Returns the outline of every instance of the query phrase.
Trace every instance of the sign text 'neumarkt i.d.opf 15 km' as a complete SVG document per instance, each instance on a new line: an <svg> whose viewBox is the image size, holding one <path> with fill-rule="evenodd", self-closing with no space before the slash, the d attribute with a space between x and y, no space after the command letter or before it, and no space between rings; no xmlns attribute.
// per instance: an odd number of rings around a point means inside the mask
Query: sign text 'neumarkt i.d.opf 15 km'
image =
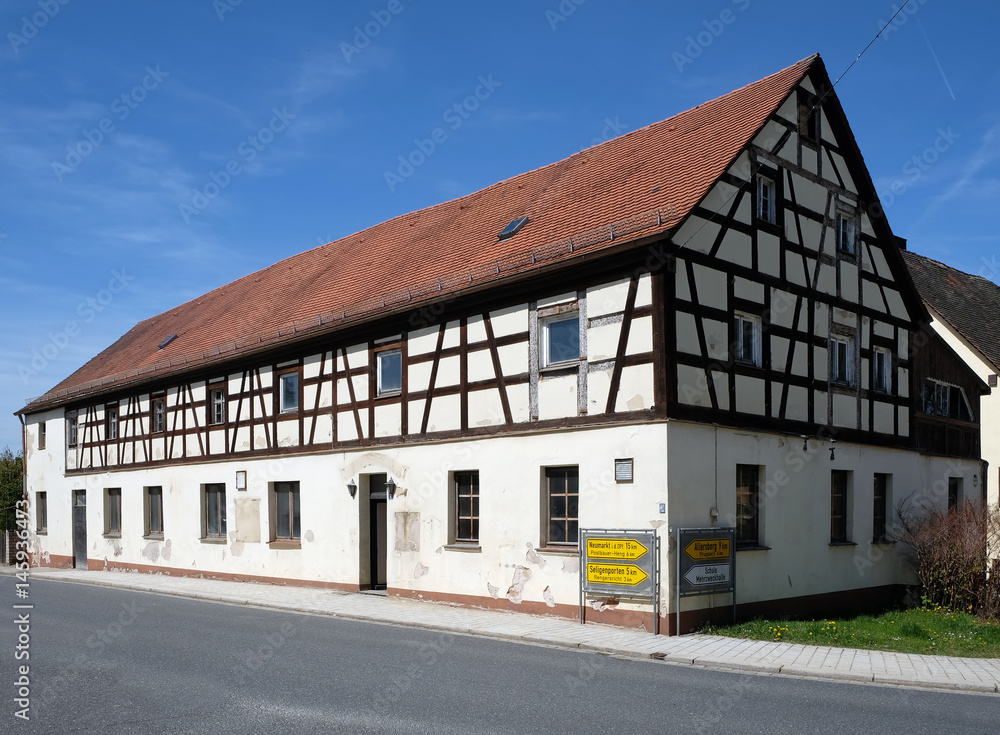
<svg viewBox="0 0 1000 735"><path fill-rule="evenodd" d="M655 592L655 559L656 539L654 531L629 531L581 530L581 561L583 565L581 580L584 592L608 592L637 597L651 597Z"/></svg>

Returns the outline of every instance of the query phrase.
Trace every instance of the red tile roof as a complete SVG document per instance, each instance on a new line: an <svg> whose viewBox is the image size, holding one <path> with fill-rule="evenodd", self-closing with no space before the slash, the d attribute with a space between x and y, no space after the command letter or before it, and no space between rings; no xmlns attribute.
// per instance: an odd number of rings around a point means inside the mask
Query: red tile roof
<svg viewBox="0 0 1000 735"><path fill-rule="evenodd" d="M668 119L595 146L556 163L514 177L467 196L408 214L284 260L141 323L30 406L32 410L231 358L302 335L303 330L320 333L400 307L409 308L421 301L535 268L543 255L544 265L610 246L609 225L614 223L614 244L673 228L681 222L807 72L820 61L817 54L775 74ZM514 237L498 243L497 235L512 219L529 216L529 223ZM174 333L179 337L161 351L157 347Z"/></svg>

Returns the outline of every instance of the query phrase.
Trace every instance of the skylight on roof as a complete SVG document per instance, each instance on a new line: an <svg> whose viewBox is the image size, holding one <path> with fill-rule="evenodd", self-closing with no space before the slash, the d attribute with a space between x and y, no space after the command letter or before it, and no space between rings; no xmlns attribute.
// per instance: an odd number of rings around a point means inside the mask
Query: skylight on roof
<svg viewBox="0 0 1000 735"><path fill-rule="evenodd" d="M528 217L523 217L512 221L502 230L498 237L498 240L502 241L510 238L517 234L529 220Z"/></svg>
<svg viewBox="0 0 1000 735"><path fill-rule="evenodd" d="M159 344L158 350L162 350L168 346L171 342L178 338L178 334L173 334Z"/></svg>

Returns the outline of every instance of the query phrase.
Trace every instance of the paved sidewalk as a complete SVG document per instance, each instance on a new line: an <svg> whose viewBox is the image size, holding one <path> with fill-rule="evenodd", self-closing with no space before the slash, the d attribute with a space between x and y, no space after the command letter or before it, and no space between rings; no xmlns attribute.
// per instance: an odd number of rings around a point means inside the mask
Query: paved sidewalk
<svg viewBox="0 0 1000 735"><path fill-rule="evenodd" d="M747 640L705 635L669 637L597 624L584 625L562 618L467 608L408 599L289 586L217 581L195 578L120 572L89 572L32 568L31 578L87 584L271 609L419 628L646 659L718 669L810 677L831 680L913 686L978 693L1000 694L1000 660L906 654Z"/></svg>

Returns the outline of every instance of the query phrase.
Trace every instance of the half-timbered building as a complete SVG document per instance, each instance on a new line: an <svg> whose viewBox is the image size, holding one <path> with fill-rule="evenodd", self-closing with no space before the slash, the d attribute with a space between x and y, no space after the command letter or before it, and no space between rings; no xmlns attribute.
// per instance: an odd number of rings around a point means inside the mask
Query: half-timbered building
<svg viewBox="0 0 1000 735"><path fill-rule="evenodd" d="M933 360L919 358L926 317L822 61L816 56L704 105L464 197L403 216L278 263L141 323L53 390L22 409L35 561L43 564L313 585L576 616L579 591L578 537L580 528L653 528L660 533L661 611L675 631L673 530L680 527L732 526L737 528L737 606L742 611L826 609L887 598L912 581L891 535L896 507L915 498L944 504L952 481L971 489L982 482L977 433L957 451L917 442L917 381L967 370L945 344ZM588 618L652 628L650 608L625 596L588 599ZM684 599L681 630L734 603L728 595ZM968 429L977 426L980 385L974 375L967 381Z"/></svg>

